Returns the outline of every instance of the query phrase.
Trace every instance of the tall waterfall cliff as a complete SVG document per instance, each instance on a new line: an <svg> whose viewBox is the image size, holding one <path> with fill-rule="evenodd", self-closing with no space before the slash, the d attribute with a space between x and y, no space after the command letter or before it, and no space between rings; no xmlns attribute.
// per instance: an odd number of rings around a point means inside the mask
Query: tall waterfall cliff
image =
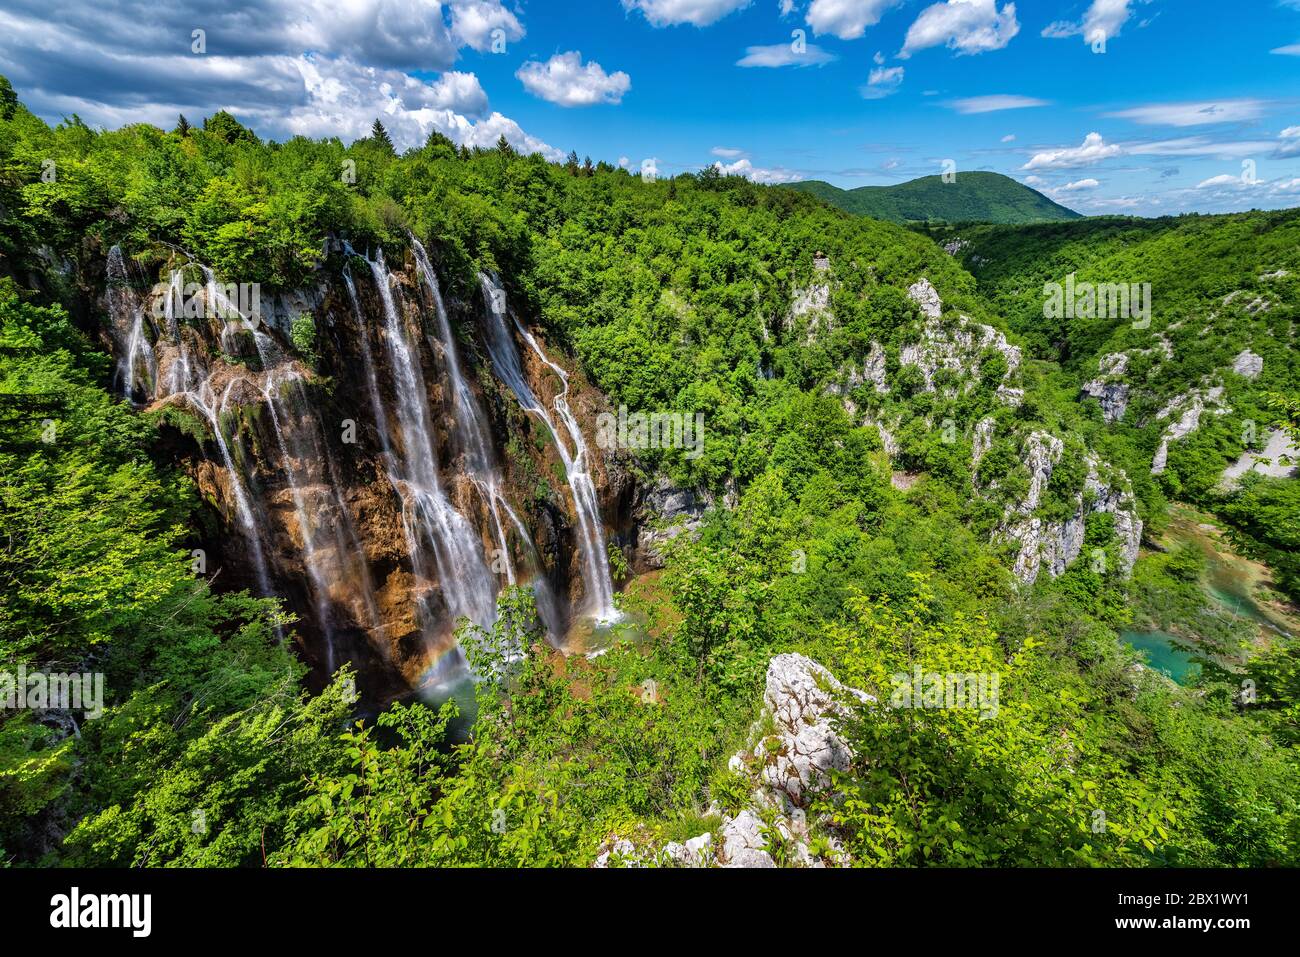
<svg viewBox="0 0 1300 957"><path fill-rule="evenodd" d="M507 276L440 277L435 246L410 235L409 248L360 252L336 241L312 288L276 293L233 287L179 250L164 261L137 258L116 245L105 256L101 306L109 317L117 391L143 413L158 418L165 448L196 481L215 517L196 545L196 568L224 586L282 598L299 620L294 627L304 655L322 678L352 660L372 697L389 698L463 665L453 632L462 619L490 628L499 592L510 585L530 587L549 641L560 647L578 619L616 619L608 548L631 548L634 489L628 470L591 440L605 400L511 298Z"/></svg>

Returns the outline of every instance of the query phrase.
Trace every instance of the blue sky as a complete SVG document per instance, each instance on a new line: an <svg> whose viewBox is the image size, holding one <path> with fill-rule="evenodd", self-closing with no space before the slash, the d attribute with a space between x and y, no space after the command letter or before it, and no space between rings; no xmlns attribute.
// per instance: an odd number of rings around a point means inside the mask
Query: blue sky
<svg viewBox="0 0 1300 957"><path fill-rule="evenodd" d="M673 173L716 163L764 183L819 178L847 187L887 184L937 172L948 158L961 170L989 169L1011 175L1084 212L1165 213L1300 206L1300 0L1021 0L525 0L352 0L343 11L316 0L174 3L163 13L141 0L71 0L53 23L40 0L7 0L0 14L0 66L28 105L52 121L72 111L104 127L139 120L172 125L179 111L193 119L228 107L265 136L326 135L356 138L380 115L400 145L416 145L436 127L460 142L489 145L500 136L553 157L565 152Z"/></svg>

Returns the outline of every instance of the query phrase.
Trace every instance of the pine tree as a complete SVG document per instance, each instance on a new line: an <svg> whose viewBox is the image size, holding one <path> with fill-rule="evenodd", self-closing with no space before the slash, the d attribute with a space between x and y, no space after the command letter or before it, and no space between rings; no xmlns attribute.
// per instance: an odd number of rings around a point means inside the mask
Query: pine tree
<svg viewBox="0 0 1300 957"><path fill-rule="evenodd" d="M503 133L499 138L496 145L498 152L505 156L511 156L516 155L514 149L506 138Z"/></svg>
<svg viewBox="0 0 1300 957"><path fill-rule="evenodd" d="M566 170L572 175L576 175L579 170L579 160L576 151L571 151L567 158L565 165Z"/></svg>
<svg viewBox="0 0 1300 957"><path fill-rule="evenodd" d="M377 117L371 131L371 138L385 147L388 152L395 154L396 151L393 143L386 129Z"/></svg>
<svg viewBox="0 0 1300 957"><path fill-rule="evenodd" d="M188 137L190 130L190 125L184 115L180 114L178 119L178 123L174 131L183 138Z"/></svg>
<svg viewBox="0 0 1300 957"><path fill-rule="evenodd" d="M18 98L9 81L6 77L0 74L0 119L8 120L12 118L18 106Z"/></svg>

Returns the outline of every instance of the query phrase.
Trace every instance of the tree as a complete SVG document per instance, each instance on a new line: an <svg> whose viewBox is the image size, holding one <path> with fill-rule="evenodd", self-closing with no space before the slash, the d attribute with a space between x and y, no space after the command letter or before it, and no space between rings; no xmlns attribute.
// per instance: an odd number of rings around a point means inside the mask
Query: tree
<svg viewBox="0 0 1300 957"><path fill-rule="evenodd" d="M174 131L176 133L181 137L184 138L188 136L190 131L190 125L184 115L181 114L177 125Z"/></svg>
<svg viewBox="0 0 1300 957"><path fill-rule="evenodd" d="M258 142L256 135L250 130L244 126L229 112L222 110L205 119L204 124L205 132L229 144L242 143L254 144Z"/></svg>
<svg viewBox="0 0 1300 957"><path fill-rule="evenodd" d="M5 76L0 75L0 119L7 120L12 118L18 106L18 98L9 81Z"/></svg>
<svg viewBox="0 0 1300 957"><path fill-rule="evenodd" d="M458 157L458 151L455 143L439 130L435 129L430 132L424 146L425 152L434 158L443 159L454 159Z"/></svg>
<svg viewBox="0 0 1300 957"><path fill-rule="evenodd" d="M380 144L390 153L395 154L396 152L394 145L386 129L380 120L377 117L372 128L371 137Z"/></svg>

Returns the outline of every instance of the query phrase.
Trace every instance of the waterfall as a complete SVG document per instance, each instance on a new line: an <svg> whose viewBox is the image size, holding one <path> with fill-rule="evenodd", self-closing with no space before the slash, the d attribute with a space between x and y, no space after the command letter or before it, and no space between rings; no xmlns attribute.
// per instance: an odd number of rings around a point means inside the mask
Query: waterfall
<svg viewBox="0 0 1300 957"><path fill-rule="evenodd" d="M513 586L516 582L516 574L501 512L505 509L515 520L516 526L522 526L510 509L501 488L500 471L492 451L492 445L485 415L465 377L439 284L424 247L414 235L409 234L420 276L434 306L437 334L453 395L452 410L456 428L456 438L466 457L466 470L474 482L488 509L508 583ZM529 536L525 533L524 538L531 543Z"/></svg>
<svg viewBox="0 0 1300 957"><path fill-rule="evenodd" d="M451 505L443 491L438 470L426 388L415 345L398 310L382 250L369 263L385 313L385 337L394 378L394 392L402 455L392 455L390 480L403 500L403 523L414 568L418 576L429 578L425 548L431 548L446 605L454 621L464 616L481 627L490 627L495 619L496 583L483 560L481 543L470 524Z"/></svg>
<svg viewBox="0 0 1300 957"><path fill-rule="evenodd" d="M193 372L188 348L182 336L177 311L178 305L183 307L183 276L181 270L173 270L170 275L170 280L164 303L164 318L168 337L177 349L177 355L173 360L169 371L167 395L184 392L190 388L190 382Z"/></svg>
<svg viewBox="0 0 1300 957"><path fill-rule="evenodd" d="M185 398L200 412L209 423L223 463L230 477L230 483L236 507L236 515L252 552L254 572L261 595L268 596L272 594L268 569L260 541L256 519L240 471L236 465L220 423L220 417L225 411L230 392L238 380L232 380L227 386L218 405L209 381L204 379L195 390L184 393Z"/></svg>
<svg viewBox="0 0 1300 957"><path fill-rule="evenodd" d="M149 398L154 390L157 376L156 357L146 329L151 326L142 302L131 288L127 264L119 246L114 244L109 251L106 270L108 283L106 292L114 334L119 342L119 356L114 377L114 389L135 402L138 397Z"/></svg>
<svg viewBox="0 0 1300 957"><path fill-rule="evenodd" d="M358 339L362 355L372 413L380 440L382 453L391 471L392 444L387 415L380 395L376 370L369 342L368 328L364 318L356 288L349 269L344 269L343 276L346 288L348 292L359 334ZM346 249L349 254L354 254L349 245Z"/></svg>
<svg viewBox="0 0 1300 957"><path fill-rule="evenodd" d="M550 360L534 337L516 320L515 327L541 361L557 374L563 387L551 403L573 445L571 454L552 418L533 392L524 376L515 344L506 323L506 305L504 289L491 277L481 273L480 280L487 306L488 319L486 340L491 361L499 377L515 395L523 409L539 418L550 431L563 462L579 523L579 548L582 560L584 583L591 613L600 621L614 621L619 615L613 604L613 587L595 486L588 469L589 451L578 424L567 403L568 377L564 370Z"/></svg>
<svg viewBox="0 0 1300 957"><path fill-rule="evenodd" d="M270 374L263 392L272 424L272 428L283 464L282 468L290 493L303 542L303 563L309 579L310 588L319 624L326 641L327 671L332 675L335 669L335 639L330 621L328 596L330 583L317 559L316 528L309 514L297 468L282 427L277 391L279 387L275 375ZM297 382L297 373L290 371L289 375Z"/></svg>
<svg viewBox="0 0 1300 957"><path fill-rule="evenodd" d="M464 376L459 357L459 351L455 342L438 282L423 246L414 235L410 237L419 272L433 302L437 321L437 338L442 350L448 375L453 387L453 412L457 425L457 433L469 461L469 467L472 472L482 475L493 467L487 427L482 411Z"/></svg>

